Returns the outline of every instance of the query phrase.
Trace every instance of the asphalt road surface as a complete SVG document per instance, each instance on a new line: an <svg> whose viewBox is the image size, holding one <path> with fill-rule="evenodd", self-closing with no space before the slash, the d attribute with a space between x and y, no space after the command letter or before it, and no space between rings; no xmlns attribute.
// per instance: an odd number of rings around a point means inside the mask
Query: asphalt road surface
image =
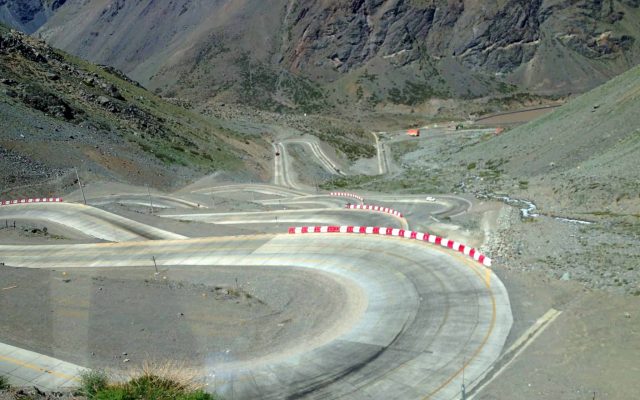
<svg viewBox="0 0 640 400"><path fill-rule="evenodd" d="M292 235L283 233L289 225L332 224L406 227L430 218L453 217L467 212L474 206L468 199L456 196L409 196L362 193L366 203L388 206L406 214L406 220L378 212L343 209L349 200L303 190L291 169L285 146L279 143L272 146L281 154L274 159L274 184L192 185L189 192L153 196L158 208L172 208L161 216L127 213L128 218L95 207L69 203L21 205L0 207L0 218L49 221L111 243L39 245L35 244L0 244L0 261L11 267L0 272L1 285L15 279L14 291L0 294L0 340L91 368L119 365L123 349L153 359L186 359L211 388L229 399L334 398L365 399L458 399L463 381L470 388L489 372L499 357L513 321L507 292L495 273L465 257L425 243L398 238L368 235L328 234ZM190 224L212 224L222 231L236 225L251 225L268 234L190 238L170 232L173 225L183 233ZM89 199L96 206L114 203L144 208L147 200L141 190L136 193L99 196ZM229 196L244 211L222 212L215 207L216 196ZM326 155L313 153L326 168L335 168ZM211 199L210 209L204 209L195 199ZM39 324L44 320L51 322L37 334ZM215 297L210 304L202 300L209 293ZM151 226L161 220L164 230ZM235 285L228 281L235 275Z"/></svg>
<svg viewBox="0 0 640 400"><path fill-rule="evenodd" d="M349 294L347 302L340 307L342 318L324 331L318 331L313 339L283 351L251 359L233 360L233 349L228 358L201 366L203 374L209 377L211 387L229 398L364 398L453 398L458 394L464 368L467 382L473 382L485 373L499 355L512 323L508 296L500 281L492 274L489 282L484 268L420 243L394 238L335 235L272 235L98 244L47 246L0 246L0 256L6 263L17 267L57 269L148 266L150 257L154 255L160 268L167 269L180 265L220 266L274 266L290 269L305 268L326 273ZM298 318L314 318L312 309Z"/></svg>

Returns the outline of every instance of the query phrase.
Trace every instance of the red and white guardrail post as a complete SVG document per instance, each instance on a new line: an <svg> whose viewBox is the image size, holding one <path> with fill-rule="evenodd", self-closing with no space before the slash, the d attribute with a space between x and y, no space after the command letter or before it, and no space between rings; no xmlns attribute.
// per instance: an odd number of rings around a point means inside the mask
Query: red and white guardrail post
<svg viewBox="0 0 640 400"><path fill-rule="evenodd" d="M10 200L6 200L0 201L0 206L13 205L23 204L42 203L58 203L63 202L63 199L59 197L50 197L46 198L32 198L24 199Z"/></svg>
<svg viewBox="0 0 640 400"><path fill-rule="evenodd" d="M426 233L388 227L356 226L305 226L303 227L291 227L288 231L289 234L326 233L342 233L367 234L393 236L422 241L448 248L461 253L488 267L491 266L492 260L476 249L442 237Z"/></svg>

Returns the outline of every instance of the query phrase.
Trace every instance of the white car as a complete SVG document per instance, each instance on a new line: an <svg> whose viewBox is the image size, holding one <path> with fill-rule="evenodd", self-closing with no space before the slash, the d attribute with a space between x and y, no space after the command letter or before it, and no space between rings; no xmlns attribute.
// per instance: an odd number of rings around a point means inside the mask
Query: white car
<svg viewBox="0 0 640 400"><path fill-rule="evenodd" d="M426 201L433 202L437 201L436 200L434 197L430 196L428 196L427 198L426 196Z"/></svg>

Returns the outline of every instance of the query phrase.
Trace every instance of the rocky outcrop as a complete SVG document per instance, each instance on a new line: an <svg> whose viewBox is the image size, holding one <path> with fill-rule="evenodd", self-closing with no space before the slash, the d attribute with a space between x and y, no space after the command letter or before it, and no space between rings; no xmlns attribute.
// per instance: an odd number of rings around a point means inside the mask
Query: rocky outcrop
<svg viewBox="0 0 640 400"><path fill-rule="evenodd" d="M204 100L218 97L270 108L300 108L302 100L315 96L310 112L325 100L313 90L298 90L291 87L312 87L303 82L284 78L299 77L336 91L336 97L351 104L399 103L414 106L435 97L470 97L488 95L504 95L522 89L540 94L559 95L585 91L640 63L640 29L635 21L640 20L640 0L507 0L496 2L472 0L275 0L268 2L244 2L221 0L211 4L182 0L167 2L143 0L137 2L84 0L65 0L46 4L57 12L37 33L54 45L96 62L115 66L150 88L161 90L168 96ZM5 7L15 7L18 2L4 0ZM350 84L330 86L340 80Z"/></svg>
<svg viewBox="0 0 640 400"><path fill-rule="evenodd" d="M635 37L640 32L630 31L624 27L624 21L634 21L640 14L638 1L551 0L510 0L503 4L473 0L424 1L396 0L359 0L335 2L304 0L296 3L290 30L294 33L288 47L287 60L291 68L302 73L311 70L333 69L335 77L366 65L377 59L401 59L400 66L418 62L426 56L436 60L453 59L471 70L480 69L489 74L509 75L533 62L544 65L548 57L579 57L583 65L600 59L616 60L630 67L640 60ZM554 83L553 72L543 77ZM545 54L550 47L559 51L555 54Z"/></svg>
<svg viewBox="0 0 640 400"><path fill-rule="evenodd" d="M60 7L67 1L65 0L0 0L0 22L12 27L28 33L34 32L47 21L48 18Z"/></svg>

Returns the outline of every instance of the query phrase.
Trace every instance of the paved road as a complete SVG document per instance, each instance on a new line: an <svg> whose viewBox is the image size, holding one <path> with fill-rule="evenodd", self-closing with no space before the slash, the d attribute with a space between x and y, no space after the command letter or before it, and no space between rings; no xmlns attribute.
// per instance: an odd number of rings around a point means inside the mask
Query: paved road
<svg viewBox="0 0 640 400"><path fill-rule="evenodd" d="M296 189L298 189L297 183L292 176L289 157L285 146L281 143L275 143L277 144L272 144L274 152L274 175L273 180L275 185Z"/></svg>
<svg viewBox="0 0 640 400"><path fill-rule="evenodd" d="M249 361L212 363L201 367L211 380L210 385L229 399L266 398L351 398L451 399L458 395L464 365L467 384L481 377L499 356L512 322L508 296L501 282L492 274L489 283L483 267L415 241L375 236L329 235L275 235L59 246L0 246L0 257L10 265L31 268L113 267L145 265L152 254L162 268L180 265L236 266L265 265L287 268L312 268L336 277L337 282L347 282L355 300L363 293L365 307L347 303L342 311L351 309L350 316L340 328L320 333L314 343Z"/></svg>
<svg viewBox="0 0 640 400"><path fill-rule="evenodd" d="M191 209L204 207L204 205L199 203L178 198L180 197L152 194L150 197L148 194L120 194L116 195L113 195L95 198L87 198L87 205L97 206L115 203L129 205L136 205L148 207L152 205L154 209L157 208L167 209L178 208L184 208Z"/></svg>
<svg viewBox="0 0 640 400"><path fill-rule="evenodd" d="M385 144L381 141L376 132L371 132L374 138L377 152L378 170L379 174L381 175L385 174L389 172L389 163L390 165L389 157L389 153L385 147Z"/></svg>
<svg viewBox="0 0 640 400"><path fill-rule="evenodd" d="M298 144L303 145L309 147L312 153L320 165L328 172L333 175L338 175L345 176L345 174L333 160L323 151L318 142L308 139L289 139L280 143L283 145L294 144Z"/></svg>
<svg viewBox="0 0 640 400"><path fill-rule="evenodd" d="M36 386L45 390L56 391L62 388L72 388L78 386L80 374L86 370L85 368L51 357L6 344L0 343L0 373L7 378L12 386L19 387Z"/></svg>
<svg viewBox="0 0 640 400"><path fill-rule="evenodd" d="M180 239L184 236L153 227L89 206L72 203L42 203L36 204L30 204L16 205L0 207L0 219L13 220L25 219L39 221L50 221L79 231L89 236L108 241L135 241L153 239Z"/></svg>
<svg viewBox="0 0 640 400"><path fill-rule="evenodd" d="M82 231L95 237L121 243L44 246L0 245L0 260L15 267L54 269L82 267L87 268L148 266L152 255L163 270L178 266L208 266L214 274L217 267L276 267L289 270L312 269L330 276L350 294L349 299L337 312L341 317L341 323L318 331L313 340L256 358L240 360L211 358L200 367L212 387L228 399L335 398L363 399L378 398L426 399L458 399L463 370L468 387L479 380L499 357L512 323L511 311L506 290L498 278L472 261L424 243L397 238L337 234L291 235L283 234L190 239L90 207L74 204L22 205L0 209L0 217L50 220ZM234 192L257 192L273 198L254 201L267 205L278 205L297 209L247 213L206 213L187 210L164 216L182 220L189 219L220 224L339 224L408 226L394 217L381 213L343 209L346 199L314 194L300 189L291 168L285 145L278 143L272 149L281 153L274 160L274 185L252 184L197 188L193 193L213 195ZM417 220L437 216L454 216L468 211L472 205L467 199L455 196L437 196L435 203L424 196L409 196L365 194L368 203L391 206ZM144 202L144 196L122 195L97 201ZM188 207L188 203L175 195L157 204ZM382 169L388 172L388 152L378 143ZM325 168L336 168L323 153L315 156ZM313 319L313 311L309 309L308 319Z"/></svg>
<svg viewBox="0 0 640 400"><path fill-rule="evenodd" d="M379 212L369 212L362 210L353 210L329 208L308 209L280 210L257 212L237 212L215 213L204 213L200 212L173 214L160 214L164 218L170 218L185 221L199 221L222 225L280 224L299 225L366 225L399 227L406 229L406 224L404 220L393 215Z"/></svg>

